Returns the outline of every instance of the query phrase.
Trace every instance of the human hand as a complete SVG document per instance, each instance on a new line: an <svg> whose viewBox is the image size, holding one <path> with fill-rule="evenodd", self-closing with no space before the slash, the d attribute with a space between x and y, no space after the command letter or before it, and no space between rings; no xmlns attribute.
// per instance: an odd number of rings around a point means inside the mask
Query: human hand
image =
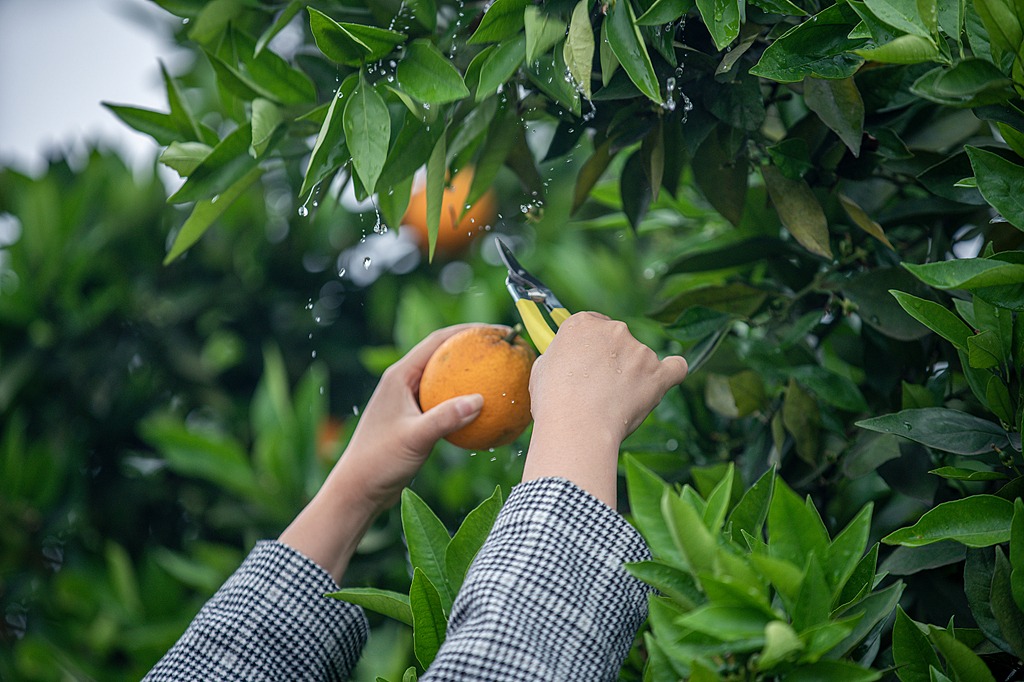
<svg viewBox="0 0 1024 682"><path fill-rule="evenodd" d="M363 412L347 448L319 492L282 534L279 540L297 550L324 568L339 582L360 540L376 516L398 500L402 490L417 473L438 439L469 423L479 415L484 399L478 394L453 398L423 413L418 404L418 387L425 365L438 346L453 334L475 325L465 324L441 329L429 335L400 360L386 370Z"/></svg>
<svg viewBox="0 0 1024 682"><path fill-rule="evenodd" d="M676 355L660 360L652 350L635 339L625 324L597 313L584 312L573 315L564 322L546 352L534 364L530 388L534 427L523 481L544 476L561 476L572 480L613 507L615 498L615 475L619 445L646 417L670 388L682 382L687 372L686 360Z"/></svg>
<svg viewBox="0 0 1024 682"><path fill-rule="evenodd" d="M416 474L439 439L473 421L479 414L483 404L483 397L477 394L456 397L442 403L424 413L420 409L418 397L419 382L428 360L443 342L460 331L479 325L462 323L433 332L383 373L380 381L363 412L351 440L331 477L339 478L343 475L356 483L361 494L367 496L378 512L393 505L399 498L402 490Z"/></svg>

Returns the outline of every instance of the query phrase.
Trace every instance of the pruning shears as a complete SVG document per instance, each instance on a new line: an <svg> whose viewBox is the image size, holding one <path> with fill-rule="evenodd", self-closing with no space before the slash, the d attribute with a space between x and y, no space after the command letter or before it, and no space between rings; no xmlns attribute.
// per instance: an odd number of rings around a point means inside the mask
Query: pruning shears
<svg viewBox="0 0 1024 682"><path fill-rule="evenodd" d="M539 353L543 353L553 339L558 328L571 314L544 283L521 266L510 249L500 238L494 237L500 258L508 270L506 285L529 335Z"/></svg>

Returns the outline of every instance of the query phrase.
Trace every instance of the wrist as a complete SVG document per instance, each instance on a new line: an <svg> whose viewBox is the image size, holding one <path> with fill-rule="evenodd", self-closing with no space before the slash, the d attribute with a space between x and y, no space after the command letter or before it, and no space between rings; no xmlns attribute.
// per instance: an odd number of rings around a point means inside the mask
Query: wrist
<svg viewBox="0 0 1024 682"><path fill-rule="evenodd" d="M558 423L544 422L535 425L531 439L523 476L523 482L545 477L566 478L615 509L616 503L618 449L622 439L609 428L588 428L577 425L570 428Z"/></svg>

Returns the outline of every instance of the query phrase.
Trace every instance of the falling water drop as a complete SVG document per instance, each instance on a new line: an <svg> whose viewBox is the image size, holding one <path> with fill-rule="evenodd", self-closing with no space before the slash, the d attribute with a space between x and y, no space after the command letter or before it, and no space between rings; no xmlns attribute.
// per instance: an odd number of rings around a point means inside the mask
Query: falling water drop
<svg viewBox="0 0 1024 682"><path fill-rule="evenodd" d="M372 263L372 258L368 256L363 258L363 267L368 270Z"/></svg>

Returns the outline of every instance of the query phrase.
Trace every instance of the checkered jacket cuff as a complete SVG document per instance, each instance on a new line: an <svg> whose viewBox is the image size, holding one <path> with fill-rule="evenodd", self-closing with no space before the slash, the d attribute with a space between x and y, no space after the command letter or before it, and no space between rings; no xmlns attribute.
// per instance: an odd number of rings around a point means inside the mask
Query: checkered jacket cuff
<svg viewBox="0 0 1024 682"><path fill-rule="evenodd" d="M276 541L260 541L237 570L204 606L184 634L145 678L147 682L198 680L347 680L367 640L368 626L362 610L353 605L326 598L324 594L338 589L331 577L315 563L291 548Z"/></svg>
<svg viewBox="0 0 1024 682"><path fill-rule="evenodd" d="M540 680L615 680L637 631L646 617L649 588L624 570L623 563L649 559L649 550L639 534L614 510L564 478L543 478L514 487L487 540L474 561L453 606L445 641L422 681L473 680L503 681Z"/></svg>

